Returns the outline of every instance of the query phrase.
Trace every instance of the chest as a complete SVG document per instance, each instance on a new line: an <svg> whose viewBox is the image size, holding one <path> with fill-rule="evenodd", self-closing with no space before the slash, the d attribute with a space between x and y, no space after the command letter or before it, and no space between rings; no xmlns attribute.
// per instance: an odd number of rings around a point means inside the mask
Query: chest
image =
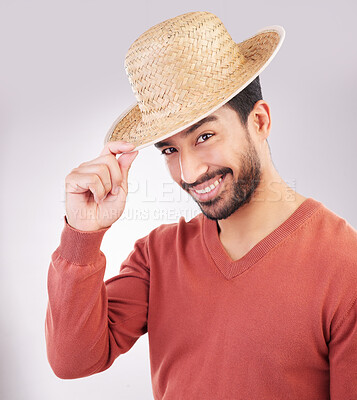
<svg viewBox="0 0 357 400"><path fill-rule="evenodd" d="M226 348L233 348L239 351L250 353L253 345L255 350L268 345L274 348L291 349L298 354L304 354L307 349L318 344L319 352L327 351L324 339L323 299L319 297L323 291L319 290L309 277L295 265L286 265L282 259L280 264L271 263L258 264L233 279L227 280L215 266L206 261L206 265L181 265L179 270L170 277L170 281L162 282L157 286L152 284L149 305L149 328L154 335L169 337L173 345L181 340L191 344L193 349L200 343L219 343Z"/></svg>

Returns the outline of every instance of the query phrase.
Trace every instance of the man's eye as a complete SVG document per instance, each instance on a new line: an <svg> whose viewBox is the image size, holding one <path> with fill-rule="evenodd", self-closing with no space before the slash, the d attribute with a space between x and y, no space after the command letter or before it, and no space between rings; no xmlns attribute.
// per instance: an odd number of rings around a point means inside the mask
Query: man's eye
<svg viewBox="0 0 357 400"><path fill-rule="evenodd" d="M201 137L200 135L197 141L197 143L201 143L207 140L212 136L214 135L210 133L204 133L206 134L202 134Z"/></svg>
<svg viewBox="0 0 357 400"><path fill-rule="evenodd" d="M168 148L166 148L162 150L161 154L164 155L169 155L176 151L176 149L172 147Z"/></svg>

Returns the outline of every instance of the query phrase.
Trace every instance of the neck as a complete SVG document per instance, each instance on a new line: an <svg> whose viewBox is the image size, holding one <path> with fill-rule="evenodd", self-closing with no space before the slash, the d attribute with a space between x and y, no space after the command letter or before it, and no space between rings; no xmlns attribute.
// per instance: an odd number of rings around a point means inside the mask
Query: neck
<svg viewBox="0 0 357 400"><path fill-rule="evenodd" d="M301 204L306 198L296 192L284 182L273 166L269 170L264 172L260 183L249 202L240 208L226 219L218 221L218 226L220 238L223 244L227 247L238 247L242 253L248 250L284 222Z"/></svg>

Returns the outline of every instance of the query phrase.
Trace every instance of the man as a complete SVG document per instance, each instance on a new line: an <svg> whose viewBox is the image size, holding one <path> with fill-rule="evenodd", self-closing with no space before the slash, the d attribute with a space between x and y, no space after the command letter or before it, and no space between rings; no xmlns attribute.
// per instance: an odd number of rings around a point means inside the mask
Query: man
<svg viewBox="0 0 357 400"><path fill-rule="evenodd" d="M106 370L119 355L129 350L141 334L148 332L154 399L357 399L357 231L319 202L296 193L281 178L273 165L267 140L271 125L269 105L262 99L258 75L274 56L282 41L283 31L277 27L267 30L236 46L218 19L210 13L197 12L183 15L153 27L134 42L126 57L126 69L139 103L115 121L100 156L75 168L66 178L66 217L60 245L53 254L48 275L49 300L46 327L48 358L55 373L62 378L77 378ZM134 249L123 263L119 274L104 283L105 255L99 250L103 235L123 213L128 185L128 171L140 148L152 143L163 153L172 178L195 199L202 213L190 221L160 226L136 242Z"/></svg>

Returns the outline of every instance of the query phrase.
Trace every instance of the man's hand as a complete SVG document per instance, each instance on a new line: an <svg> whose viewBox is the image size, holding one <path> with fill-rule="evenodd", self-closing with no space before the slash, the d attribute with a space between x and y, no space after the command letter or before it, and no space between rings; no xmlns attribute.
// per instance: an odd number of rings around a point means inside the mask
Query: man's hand
<svg viewBox="0 0 357 400"><path fill-rule="evenodd" d="M87 162L81 164L72 170L65 180L66 190L66 214L68 223L75 228L84 231L92 231L107 227L113 224L123 213L125 206L128 189L128 174L130 167L138 152L138 151L122 154L122 153L131 151L136 147L132 144L120 141L114 141L106 143L99 157ZM116 156L117 154L121 154L117 160Z"/></svg>

